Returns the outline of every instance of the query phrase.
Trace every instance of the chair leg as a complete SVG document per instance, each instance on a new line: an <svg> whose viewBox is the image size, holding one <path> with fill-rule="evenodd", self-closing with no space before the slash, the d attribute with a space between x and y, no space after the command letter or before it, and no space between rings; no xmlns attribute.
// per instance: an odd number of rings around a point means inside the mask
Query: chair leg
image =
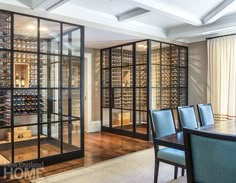
<svg viewBox="0 0 236 183"><path fill-rule="evenodd" d="M175 166L174 175L174 179L177 179L178 172L178 168L179 167Z"/></svg>
<svg viewBox="0 0 236 183"><path fill-rule="evenodd" d="M185 172L185 170L186 169L182 168L182 172L181 175L184 176Z"/></svg>
<svg viewBox="0 0 236 183"><path fill-rule="evenodd" d="M159 160L156 160L155 164L154 175L154 183L157 183L158 179L159 165Z"/></svg>

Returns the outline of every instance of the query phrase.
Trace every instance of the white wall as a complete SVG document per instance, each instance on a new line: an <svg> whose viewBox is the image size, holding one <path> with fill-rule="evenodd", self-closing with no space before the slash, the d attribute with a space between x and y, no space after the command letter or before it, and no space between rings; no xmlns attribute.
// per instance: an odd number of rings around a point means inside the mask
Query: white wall
<svg viewBox="0 0 236 183"><path fill-rule="evenodd" d="M200 41L202 42L198 42L189 44L189 61L188 82L188 94L189 104L193 104L195 105L201 103L206 103L207 101L207 42L205 41Z"/></svg>

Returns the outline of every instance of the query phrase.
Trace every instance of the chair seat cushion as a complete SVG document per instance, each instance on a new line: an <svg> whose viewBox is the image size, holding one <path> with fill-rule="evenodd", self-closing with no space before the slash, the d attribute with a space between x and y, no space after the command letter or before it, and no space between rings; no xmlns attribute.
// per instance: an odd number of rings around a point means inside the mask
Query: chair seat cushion
<svg viewBox="0 0 236 183"><path fill-rule="evenodd" d="M157 157L163 160L169 161L175 163L183 165L185 165L185 153L184 151L171 148L163 148L158 151Z"/></svg>

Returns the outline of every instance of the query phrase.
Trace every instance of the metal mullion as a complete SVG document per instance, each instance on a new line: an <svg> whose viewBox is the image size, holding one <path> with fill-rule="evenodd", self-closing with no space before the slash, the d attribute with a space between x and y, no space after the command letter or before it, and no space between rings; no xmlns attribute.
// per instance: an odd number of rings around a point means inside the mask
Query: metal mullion
<svg viewBox="0 0 236 183"><path fill-rule="evenodd" d="M133 115L133 132L135 136L136 132L136 91L135 93L136 89L136 63L135 65L136 61L136 46L134 42L132 45L132 47L133 53L132 51L133 59L133 79L132 83L133 81L133 86L132 90L133 94L133 111L132 109Z"/></svg>
<svg viewBox="0 0 236 183"><path fill-rule="evenodd" d="M147 42L147 75L148 73L147 78L147 111L146 115L147 119L147 136L148 140L151 139L150 124L149 115L148 113L151 108L152 95L151 88L151 42L149 39Z"/></svg>
<svg viewBox="0 0 236 183"><path fill-rule="evenodd" d="M100 103L101 105L100 110L101 126L103 126L103 99L104 101L103 96L103 82L102 84L103 78L103 50L100 50L100 88L101 86L100 95Z"/></svg>
<svg viewBox="0 0 236 183"><path fill-rule="evenodd" d="M109 116L109 127L112 128L112 109L114 106L114 95L112 87L112 60L111 60L112 58L111 53L112 55L111 51L113 50L109 49L109 60L110 70L109 75L110 81L109 79L110 94L110 101Z"/></svg>
<svg viewBox="0 0 236 183"><path fill-rule="evenodd" d="M172 102L171 98L172 90L172 82L171 84L172 80L172 46L170 43L170 63L169 70L170 74L169 72L170 76L170 95L169 100L170 104L170 108L172 108Z"/></svg>
<svg viewBox="0 0 236 183"><path fill-rule="evenodd" d="M71 86L72 82L71 84L72 78L72 58L71 60L72 50L70 49L68 49L69 59L69 78L68 76L69 81L68 82L69 86L68 95L69 95L68 100L68 113L70 114L68 114L70 118L69 117L68 124L68 135L69 135L68 139L68 143L71 144L72 144L72 139L71 124L72 108L72 95ZM72 48L72 35L71 31L68 35L68 43L70 48Z"/></svg>
<svg viewBox="0 0 236 183"><path fill-rule="evenodd" d="M63 32L63 25L64 24L60 23L60 48L59 46L60 52L60 77L61 75L60 79L61 81L59 95L60 93L60 99L59 108L61 112L59 116L60 118L60 132L59 136L61 141L60 145L61 149L61 154L63 154L63 128L62 124L63 125L62 121L63 117L62 115L63 113L62 98L62 94L63 78L62 64L63 60L62 54L63 38L62 36Z"/></svg>
<svg viewBox="0 0 236 183"><path fill-rule="evenodd" d="M180 47L178 47L178 61L177 66L179 66L178 72L177 75L178 79L177 77L178 81L178 87L177 85L178 89L178 106L180 106L180 55L181 51L180 53Z"/></svg>
<svg viewBox="0 0 236 183"><path fill-rule="evenodd" d="M186 79L185 77L186 81L186 86L187 88L185 89L186 91L186 105L188 105L188 52L188 48L186 46L185 50L186 48L186 56L185 54L186 58Z"/></svg>
<svg viewBox="0 0 236 183"><path fill-rule="evenodd" d="M81 148L83 152L84 155L84 27L80 27L82 28L80 29L81 33L80 38L81 38L80 43L81 43L80 52L81 59L80 60L80 111L81 109L80 114L81 131Z"/></svg>
<svg viewBox="0 0 236 183"><path fill-rule="evenodd" d="M38 108L37 115L38 113L37 119L38 123L37 128L38 132L37 136L38 134L38 159L40 159L40 132L41 134L40 127L41 119L40 102L40 20L41 19L37 18L37 25L38 23L37 30L37 50L38 48L37 55L37 84L38 100Z"/></svg>
<svg viewBox="0 0 236 183"><path fill-rule="evenodd" d="M14 80L13 76L14 70L14 15L15 14L11 13L11 144L12 142L11 146L11 150L12 154L11 155L11 160L13 164L15 162L14 157L15 152L13 151L15 151L14 146Z"/></svg>
<svg viewBox="0 0 236 183"><path fill-rule="evenodd" d="M162 94L163 90L162 87L163 89L162 82L162 43L160 43L160 108L162 108Z"/></svg>
<svg viewBox="0 0 236 183"><path fill-rule="evenodd" d="M120 102L121 108L121 130L125 130L123 128L123 86L122 88L123 84L122 86L123 78L123 70L122 66L123 62L123 47L120 47L120 63L121 61L120 68L121 75L120 88L121 96L120 100L121 104Z"/></svg>

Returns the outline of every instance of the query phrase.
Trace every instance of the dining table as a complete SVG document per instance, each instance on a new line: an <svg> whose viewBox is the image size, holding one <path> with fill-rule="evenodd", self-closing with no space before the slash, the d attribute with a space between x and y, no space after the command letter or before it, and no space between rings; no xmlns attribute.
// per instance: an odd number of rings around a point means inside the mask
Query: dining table
<svg viewBox="0 0 236 183"><path fill-rule="evenodd" d="M214 123L214 124L197 128L195 129L198 130L203 131L211 133L225 134L232 135L236 135L236 120L225 120L227 121L222 121ZM157 144L161 146L169 147L181 150L185 150L184 145L183 133L184 132L180 131L174 134L157 138L154 139L155 144Z"/></svg>

